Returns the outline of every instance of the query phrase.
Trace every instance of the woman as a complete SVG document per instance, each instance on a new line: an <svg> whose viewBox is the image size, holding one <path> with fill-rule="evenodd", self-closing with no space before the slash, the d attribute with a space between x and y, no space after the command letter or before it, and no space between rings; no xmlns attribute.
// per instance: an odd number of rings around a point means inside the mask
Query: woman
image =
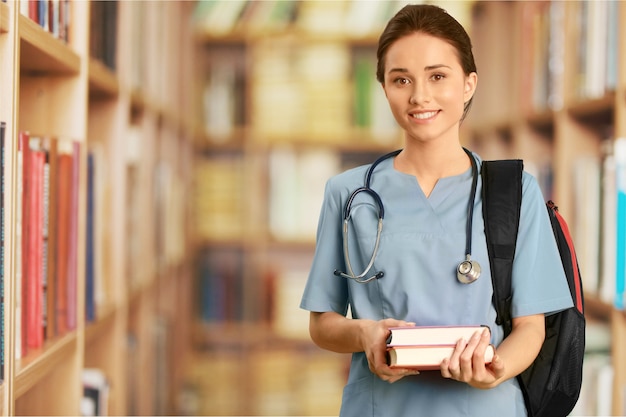
<svg viewBox="0 0 626 417"><path fill-rule="evenodd" d="M384 90L394 117L405 133L405 148L378 163L370 173L370 187L379 195L384 208L384 225L376 251L377 229L380 208L375 196L369 191L351 194L363 185L371 165L350 170L328 180L318 228L317 249L300 307L310 311L310 333L314 342L324 349L352 354L350 373L343 395L341 416L499 416L526 416L523 398L515 377L533 362L544 339L544 315L572 306L540 189L532 175L523 174L523 199L513 279L513 331L504 341L501 327L496 324L480 194L480 177L475 195L471 191L472 180L481 161L478 156L461 148L460 125L470 106L478 82L470 39L462 26L442 9L431 5L412 5L404 7L390 20L379 40L377 78ZM441 363L439 371L418 372L408 369L391 368L385 363L386 340L391 326L482 324L492 329L458 342L452 356ZM457 265L466 257L467 218L471 220L471 257L482 266L482 277L468 285L457 280ZM342 227L347 201L351 201L348 222L349 258L344 257ZM490 343L497 347L493 361L486 365L482 355ZM468 215L468 200L474 207L472 216ZM361 274L361 279L345 279Z"/></svg>

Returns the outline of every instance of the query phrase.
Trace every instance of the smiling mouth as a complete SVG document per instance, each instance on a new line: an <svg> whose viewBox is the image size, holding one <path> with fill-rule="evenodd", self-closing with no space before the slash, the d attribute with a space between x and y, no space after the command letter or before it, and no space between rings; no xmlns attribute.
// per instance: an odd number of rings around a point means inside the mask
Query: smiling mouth
<svg viewBox="0 0 626 417"><path fill-rule="evenodd" d="M439 112L435 111L430 111L428 112L414 113L410 115L415 119L422 120L425 120L433 117Z"/></svg>

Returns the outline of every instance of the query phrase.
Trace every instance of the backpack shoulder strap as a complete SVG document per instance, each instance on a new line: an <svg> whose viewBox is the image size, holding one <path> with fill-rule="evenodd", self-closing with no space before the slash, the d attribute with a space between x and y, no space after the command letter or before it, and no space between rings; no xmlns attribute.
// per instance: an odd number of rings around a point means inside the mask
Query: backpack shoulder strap
<svg viewBox="0 0 626 417"><path fill-rule="evenodd" d="M513 260L515 252L521 205L523 160L496 160L494 161L483 161L481 169L482 184L483 214L494 295L494 303L497 313L496 324L504 326L505 336L511 332L511 283Z"/></svg>

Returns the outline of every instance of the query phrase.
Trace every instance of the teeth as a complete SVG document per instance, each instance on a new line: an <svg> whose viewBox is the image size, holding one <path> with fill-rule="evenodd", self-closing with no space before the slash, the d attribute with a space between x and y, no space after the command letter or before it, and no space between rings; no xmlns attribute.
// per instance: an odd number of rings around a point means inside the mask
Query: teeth
<svg viewBox="0 0 626 417"><path fill-rule="evenodd" d="M416 113L411 116L417 119L427 119L434 116L437 113L433 111L434 112Z"/></svg>

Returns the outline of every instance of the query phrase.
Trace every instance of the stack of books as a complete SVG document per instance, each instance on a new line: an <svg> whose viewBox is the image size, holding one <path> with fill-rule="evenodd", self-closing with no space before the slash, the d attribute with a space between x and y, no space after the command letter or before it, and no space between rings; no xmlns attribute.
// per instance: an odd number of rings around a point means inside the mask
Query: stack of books
<svg viewBox="0 0 626 417"><path fill-rule="evenodd" d="M480 325L469 325L467 326L423 326L397 327L390 329L391 333L387 340L387 361L390 367L411 368L421 370L433 370L438 369L442 361L451 356L457 343L461 338L467 341L478 331L483 331L488 326ZM496 349L490 344L485 353L485 363L491 363Z"/></svg>

